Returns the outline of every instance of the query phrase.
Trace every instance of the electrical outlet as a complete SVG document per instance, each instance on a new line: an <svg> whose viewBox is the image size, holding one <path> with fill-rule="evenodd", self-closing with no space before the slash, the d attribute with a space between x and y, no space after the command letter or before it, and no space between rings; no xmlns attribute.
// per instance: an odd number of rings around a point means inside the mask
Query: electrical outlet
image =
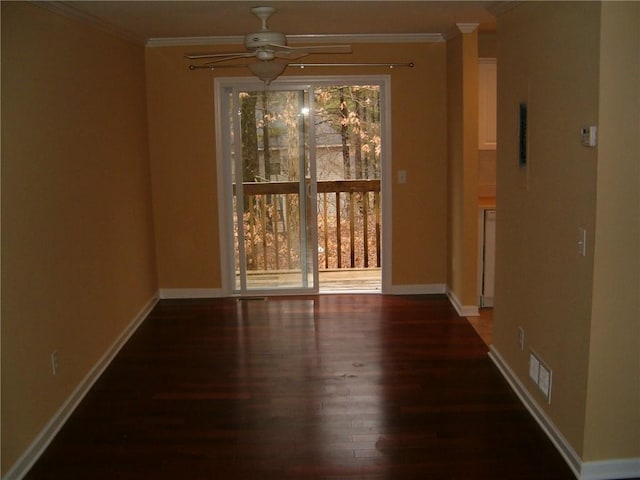
<svg viewBox="0 0 640 480"><path fill-rule="evenodd" d="M520 350L524 350L525 340L525 336L523 327L518 327L518 339Z"/></svg>
<svg viewBox="0 0 640 480"><path fill-rule="evenodd" d="M537 357L532 353L530 353L529 366L529 375L532 380L538 385L539 377L540 363Z"/></svg>
<svg viewBox="0 0 640 480"><path fill-rule="evenodd" d="M530 351L529 366L529 376L547 399L550 404L551 402L552 372L550 368L546 365L543 362L533 350Z"/></svg>
<svg viewBox="0 0 640 480"><path fill-rule="evenodd" d="M539 368L539 372L538 385L540 389L550 403L551 383L552 379L551 370L547 369L542 363Z"/></svg>
<svg viewBox="0 0 640 480"><path fill-rule="evenodd" d="M55 351L51 353L51 362L52 374L55 375L57 374L59 367L59 358L58 353L59 352Z"/></svg>

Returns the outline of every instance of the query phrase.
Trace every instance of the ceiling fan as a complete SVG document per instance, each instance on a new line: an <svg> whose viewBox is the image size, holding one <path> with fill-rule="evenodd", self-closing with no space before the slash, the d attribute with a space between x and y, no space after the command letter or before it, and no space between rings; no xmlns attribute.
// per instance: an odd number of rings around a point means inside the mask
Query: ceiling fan
<svg viewBox="0 0 640 480"><path fill-rule="evenodd" d="M202 53L187 54L186 58L193 60L207 60L200 67L212 66L218 63L237 59L254 57L259 61L247 64L252 73L268 84L283 72L287 65L286 61L279 61L275 59L295 60L316 53L332 54L337 53L351 53L351 45L323 45L292 47L287 45L286 34L269 30L267 23L268 19L276 12L275 8L267 6L252 7L251 11L261 22L261 30L244 36L244 45L247 50L246 52Z"/></svg>

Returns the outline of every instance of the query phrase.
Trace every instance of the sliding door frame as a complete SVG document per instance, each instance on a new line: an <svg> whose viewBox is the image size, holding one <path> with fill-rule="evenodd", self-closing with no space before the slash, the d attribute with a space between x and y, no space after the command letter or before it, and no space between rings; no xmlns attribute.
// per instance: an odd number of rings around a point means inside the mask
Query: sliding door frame
<svg viewBox="0 0 640 480"><path fill-rule="evenodd" d="M253 90L258 91L265 89L309 89L312 98L315 86L334 85L379 85L380 89L382 146L381 153L382 226L381 233L381 253L382 276L381 292L385 293L391 291L392 243L391 239L392 211L391 103L391 77L387 75L363 75L354 76L302 76L280 77L269 86L252 77L222 77L214 79L215 133L217 184L220 271L221 275L221 289L224 296L234 295L235 277L235 264L233 256L233 217L226 213L232 211L231 172L230 163L223 160L231 158L231 145L225 129L226 120L223 118L228 115L230 106L229 89ZM282 294L297 294L295 291L283 291Z"/></svg>

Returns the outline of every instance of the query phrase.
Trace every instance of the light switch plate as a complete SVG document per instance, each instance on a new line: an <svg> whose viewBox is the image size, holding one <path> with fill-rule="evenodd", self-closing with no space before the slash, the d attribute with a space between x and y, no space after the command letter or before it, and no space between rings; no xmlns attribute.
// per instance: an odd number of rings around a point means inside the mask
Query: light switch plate
<svg viewBox="0 0 640 480"><path fill-rule="evenodd" d="M589 147L593 147L597 146L597 126L589 126L581 128L581 142L583 146Z"/></svg>
<svg viewBox="0 0 640 480"><path fill-rule="evenodd" d="M581 227L578 230L578 249L581 256L586 256L586 229L585 229Z"/></svg>

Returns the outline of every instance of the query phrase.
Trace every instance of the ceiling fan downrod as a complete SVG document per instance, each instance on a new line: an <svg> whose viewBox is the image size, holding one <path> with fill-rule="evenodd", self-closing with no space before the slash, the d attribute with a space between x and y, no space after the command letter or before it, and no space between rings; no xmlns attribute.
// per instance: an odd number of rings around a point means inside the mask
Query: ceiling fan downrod
<svg viewBox="0 0 640 480"><path fill-rule="evenodd" d="M268 19L274 14L276 10L274 7L266 6L257 6L252 8L251 7L251 12L260 20L262 25L261 28L264 32L269 30L267 24Z"/></svg>

